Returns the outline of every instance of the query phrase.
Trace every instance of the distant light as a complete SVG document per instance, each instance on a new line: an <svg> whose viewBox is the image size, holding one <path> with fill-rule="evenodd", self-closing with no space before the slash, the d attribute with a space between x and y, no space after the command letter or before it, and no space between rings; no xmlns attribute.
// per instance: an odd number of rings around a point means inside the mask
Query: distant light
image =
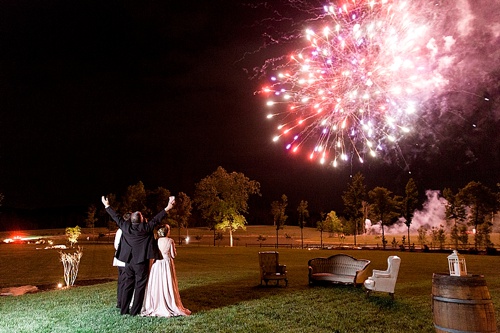
<svg viewBox="0 0 500 333"><path fill-rule="evenodd" d="M63 284L62 283L58 283L57 286L57 288L61 289L63 286Z"/></svg>

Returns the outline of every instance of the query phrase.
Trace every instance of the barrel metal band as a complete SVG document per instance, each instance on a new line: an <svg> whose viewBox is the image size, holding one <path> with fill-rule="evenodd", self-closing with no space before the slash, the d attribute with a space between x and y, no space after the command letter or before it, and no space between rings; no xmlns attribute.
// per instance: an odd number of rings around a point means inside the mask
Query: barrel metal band
<svg viewBox="0 0 500 333"><path fill-rule="evenodd" d="M492 300L491 299L485 300L472 300L458 299L448 298L444 297L434 296L434 300L440 301L448 303L468 304L491 304L492 302Z"/></svg>
<svg viewBox="0 0 500 333"><path fill-rule="evenodd" d="M469 331L457 330L449 328L442 327L436 324L434 324L435 328L445 332L454 333L482 333L479 331Z"/></svg>

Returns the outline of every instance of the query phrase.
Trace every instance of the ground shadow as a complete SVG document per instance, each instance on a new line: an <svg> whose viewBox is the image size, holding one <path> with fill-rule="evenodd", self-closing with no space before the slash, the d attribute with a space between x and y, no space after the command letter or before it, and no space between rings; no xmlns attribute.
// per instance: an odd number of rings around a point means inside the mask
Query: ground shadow
<svg viewBox="0 0 500 333"><path fill-rule="evenodd" d="M249 280L242 279L238 280L226 281L219 283L206 284L181 290L181 298L184 306L190 309L193 313L203 311L211 310L237 304L242 302L261 299L278 295L288 294L307 289L308 285L296 285L292 287L285 287L284 283L277 286L274 284L262 285L249 282Z"/></svg>
<svg viewBox="0 0 500 333"><path fill-rule="evenodd" d="M286 287L283 282L278 285L270 282L266 287L265 283L261 284L256 284L254 279L250 280L241 279L239 280L225 281L221 283L212 283L184 289L180 292L182 301L184 306L190 309L193 313L215 309L237 304L241 302L256 300L271 297L278 295L288 295L297 292L314 289L334 289L364 294L364 290L360 287L357 288L351 285L323 283L311 286L308 284L293 284Z"/></svg>

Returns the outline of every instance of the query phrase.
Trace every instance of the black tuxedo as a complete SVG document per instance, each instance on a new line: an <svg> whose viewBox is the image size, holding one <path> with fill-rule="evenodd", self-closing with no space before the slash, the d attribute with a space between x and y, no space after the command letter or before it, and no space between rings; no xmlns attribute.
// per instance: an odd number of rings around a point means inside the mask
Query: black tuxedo
<svg viewBox="0 0 500 333"><path fill-rule="evenodd" d="M152 219L150 221L141 223L133 223L129 220L125 220L120 216L110 207L105 209L115 222L116 222L123 233L122 239L115 255L117 259L126 263L132 263L136 264L153 259L160 259L158 250L153 235L153 231L156 225L161 222L162 219L166 217L166 213L164 209Z"/></svg>
<svg viewBox="0 0 500 333"><path fill-rule="evenodd" d="M156 225L167 215L164 209L148 222L138 223L133 223L129 220L125 220L120 216L109 206L106 210L116 223L123 233L119 246L116 252L116 258L126 263L122 288L121 309L121 314L127 314L136 315L140 313L144 297L149 271L149 259L159 259L159 253L153 235L153 231ZM134 299L131 310L128 309L132 299L132 295L134 295Z"/></svg>

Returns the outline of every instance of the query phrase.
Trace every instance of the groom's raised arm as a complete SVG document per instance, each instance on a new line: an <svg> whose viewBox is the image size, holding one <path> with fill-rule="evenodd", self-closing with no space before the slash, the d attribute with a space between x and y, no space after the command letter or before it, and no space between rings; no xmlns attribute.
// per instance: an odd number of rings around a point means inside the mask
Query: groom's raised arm
<svg viewBox="0 0 500 333"><path fill-rule="evenodd" d="M154 217L154 218L147 222L149 227L151 230L165 218L169 210L172 209L175 203L175 198L174 196L170 196L168 205Z"/></svg>
<svg viewBox="0 0 500 333"><path fill-rule="evenodd" d="M109 200L104 196L103 195L101 199L106 211L117 224L120 229L122 228L122 226L125 222L125 220L112 209L109 204Z"/></svg>

